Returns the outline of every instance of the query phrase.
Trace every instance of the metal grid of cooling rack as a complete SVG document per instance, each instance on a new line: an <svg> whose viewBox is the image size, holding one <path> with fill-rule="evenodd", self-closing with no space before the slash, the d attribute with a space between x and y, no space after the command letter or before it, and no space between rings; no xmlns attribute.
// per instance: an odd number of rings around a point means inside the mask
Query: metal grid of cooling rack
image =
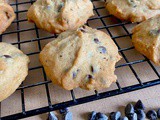
<svg viewBox="0 0 160 120"><path fill-rule="evenodd" d="M94 4L94 11L97 15L98 16L89 19L86 25L90 25L88 23L89 21L100 20L102 24L102 26L96 28L99 30L105 29L111 37L117 46L121 55L124 59L126 63L116 66L116 68L125 67L123 66L128 66L138 81L138 84L134 84L130 86L121 87L121 86L117 80L116 84L118 88L113 90L100 93L97 91L95 91L95 94L88 96L77 98L75 96L74 90L70 91L72 98L72 100L67 101L56 104L52 104L51 101L48 85L52 81L48 81L43 68L42 66L35 67L29 68L29 70L42 69L44 78L44 82L38 82L34 84L28 85L23 85L16 90L21 90L21 96L22 112L19 113L6 116L0 118L2 120L7 120L24 118L44 113L51 111L57 110L85 103L113 96L133 91L160 84L160 77L159 73L152 63L145 57L144 56L145 59L133 61L131 62L129 61L124 53L124 51L134 49L134 47L121 48L117 42L116 39L126 37L130 37L131 39L131 35L127 29L125 25L130 24L132 24L127 22L123 22L117 19L118 23L114 24L108 25L105 23L104 18L114 17L111 15L103 15L105 16L100 15L99 10L104 9L106 8L104 7L96 7ZM51 38L56 38L57 36L56 34L46 37L40 37L39 32L37 27L26 29L20 29L19 25L21 21L22 22L27 21L27 19L19 19L19 14L22 13L27 12L27 10L20 10L19 11L18 6L25 4L32 4L35 0L31 0L26 2L20 2L17 0L14 1L16 2L10 5L15 7L16 19L13 23L16 24L17 27L15 31L7 32L3 33L0 37L0 41L3 41L3 36L9 35L14 33L18 35L17 36L18 41L14 43L11 44L16 45L18 45L18 48L21 49L21 44L26 43L33 42L37 42L38 46L39 52L28 53L27 55L30 56L30 55L39 54L42 48L41 47L41 42L39 41L45 40ZM25 104L24 89L37 86L41 86L39 85L45 85L46 93L47 94L48 106L45 106L37 109L33 109L28 111L25 108ZM134 64L142 63L143 62L147 62L158 77L158 79L152 80L148 82L142 82L140 78L132 66ZM23 32L28 31L32 31L30 30L35 30L36 34L36 39L29 40L23 41L20 40L20 33ZM121 26L126 33L126 35L116 36L113 35L109 28L118 27L116 26ZM92 0L93 3L99 0Z"/></svg>

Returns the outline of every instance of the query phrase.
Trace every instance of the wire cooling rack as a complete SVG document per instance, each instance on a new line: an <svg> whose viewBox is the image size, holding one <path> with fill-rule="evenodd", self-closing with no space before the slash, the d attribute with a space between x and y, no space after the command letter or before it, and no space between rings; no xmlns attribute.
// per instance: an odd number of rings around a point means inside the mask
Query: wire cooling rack
<svg viewBox="0 0 160 120"><path fill-rule="evenodd" d="M75 93L75 90L67 91L65 92L70 92L71 99L67 100L59 101L55 103L52 102L51 91L49 85L53 86L50 81L45 74L43 67L41 65L33 66L29 67L29 75L35 70L40 70L43 72L35 75L42 76L43 81L38 81L38 80L33 83L28 84L22 83L22 85L18 88L16 92L19 91L20 95L19 100L21 106L19 112L9 114L1 115L1 120L13 120L17 119L24 118L40 114L73 106L105 98L137 90L156 85L160 84L160 80L159 69L152 64L147 58L141 55L137 52L133 52L134 48L131 44L131 33L128 27L134 24L127 22L123 22L108 14L107 10L105 9L103 0L92 0L94 6L94 10L95 16L89 19L87 23L90 26L99 30L102 30L110 35L117 46L119 50L119 52L123 58L122 62L121 62L116 66L116 70L120 69L120 72L117 73L118 79L116 83L115 82L116 87L110 90L108 89L104 91L95 91L91 95L76 97L79 93ZM33 24L29 29L30 23L27 22L26 14L29 7L35 0L12 0L11 5L15 10L16 18L9 29L4 33L0 37L1 42L8 42L16 46L23 51L29 50L26 54L31 58L36 55L38 59L38 55L42 49L42 45L45 40L47 42L43 44L49 43L48 39L52 39L58 36L55 34L49 34L39 29ZM34 88L39 86L44 86L43 88L45 91L43 96L46 96L46 105L37 108L33 108L27 109L27 92L24 90ZM30 47L25 48L23 44L29 44L35 42L38 48L34 51L30 51ZM134 77L135 82L128 82L129 84L123 84L127 82L121 83L121 82L126 75L130 76L126 79L131 79L131 76ZM141 72L146 70L146 68L149 72L144 74L149 74L148 76L155 74L154 78L148 77L148 79L142 77ZM23 40L25 35L28 31L31 34L35 33L35 37L30 37L30 35L27 35L28 39ZM112 32L112 28L113 29L117 30L117 33L121 33L120 35ZM121 42L126 40L130 43L121 44ZM122 68L127 69L126 73L122 72ZM142 70L136 68L136 66L141 66ZM2 105L6 101L9 103L6 99L0 104ZM13 39L15 37L16 39L10 41L6 39ZM100 4L101 2L101 6L97 5L99 1ZM22 27L26 24L27 27L24 28ZM3 108L1 108L1 114L3 112ZM38 78L33 77L35 81ZM31 60L31 64L35 62ZM31 103L32 97L29 100ZM118 73L123 73L122 75L118 74ZM28 7L22 7L26 5ZM129 51L132 53L127 53ZM62 91L62 89L59 90ZM28 81L30 80L25 80Z"/></svg>

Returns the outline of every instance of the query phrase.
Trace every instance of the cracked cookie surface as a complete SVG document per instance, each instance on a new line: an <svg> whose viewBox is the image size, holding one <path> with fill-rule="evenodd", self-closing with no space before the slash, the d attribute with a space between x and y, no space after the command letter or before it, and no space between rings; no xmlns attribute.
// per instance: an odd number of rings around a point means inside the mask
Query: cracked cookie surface
<svg viewBox="0 0 160 120"><path fill-rule="evenodd" d="M28 20L35 23L38 27L39 28L43 29L51 33L60 33L66 30L71 29L76 29L84 24L85 24L89 17L93 16L93 5L90 0L37 0L29 9L27 14L28 18Z"/></svg>
<svg viewBox="0 0 160 120"><path fill-rule="evenodd" d="M132 39L133 45L135 46L136 50L143 54L144 55L154 62L156 65L160 65L160 15L158 15L145 21L139 24L132 30L133 34Z"/></svg>
<svg viewBox="0 0 160 120"><path fill-rule="evenodd" d="M79 28L76 30L69 30L60 34L58 38L47 44L43 49L40 54L40 60L44 68L47 75L53 82L54 83L59 85L68 90L75 89L73 88L81 87L82 89L91 90L97 90L105 88L108 88L111 84L111 83L115 82L117 78L115 74L114 75L115 66L116 62L120 60L120 54L119 56L117 47L109 36L103 32L86 26L82 26L84 27Z"/></svg>
<svg viewBox="0 0 160 120"><path fill-rule="evenodd" d="M106 0L106 8L108 9L109 13L113 15L122 20L125 20L133 22L141 22L150 18L159 14L160 14L160 0Z"/></svg>
<svg viewBox="0 0 160 120"><path fill-rule="evenodd" d="M0 34L2 34L10 25L15 18L15 14L13 9L9 4L4 1L6 0L0 0Z"/></svg>
<svg viewBox="0 0 160 120"><path fill-rule="evenodd" d="M0 42L0 102L5 99L13 93L19 86L25 78L27 76L28 72L28 67L29 59L25 54L15 47L11 45L6 43Z"/></svg>

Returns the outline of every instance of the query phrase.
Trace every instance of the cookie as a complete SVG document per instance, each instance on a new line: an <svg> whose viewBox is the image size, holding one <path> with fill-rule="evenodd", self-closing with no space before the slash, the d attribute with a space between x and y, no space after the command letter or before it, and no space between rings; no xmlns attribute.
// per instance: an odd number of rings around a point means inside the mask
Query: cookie
<svg viewBox="0 0 160 120"><path fill-rule="evenodd" d="M158 0L106 0L106 8L108 9L109 13L113 15L122 20L125 20L133 22L141 22L150 18L159 14L160 14L160 1Z"/></svg>
<svg viewBox="0 0 160 120"><path fill-rule="evenodd" d="M148 20L143 22L139 24L132 30L133 34L132 39L133 44L135 47L135 49L147 57L151 60L157 65L160 65L160 15L158 15L154 17L149 19Z"/></svg>
<svg viewBox="0 0 160 120"><path fill-rule="evenodd" d="M118 50L116 46L112 40L108 35L103 32L91 28L86 26L82 26L84 27L79 28L76 30L69 30L60 34L58 38L47 44L43 49L40 54L40 60L44 68L47 75L53 82L53 83L57 84L67 90L71 90L75 88L80 87L83 89L90 90L97 90L105 88L107 88L112 84L110 83L116 82L117 77L114 73L115 67L115 63L121 59L120 55L118 54Z"/></svg>
<svg viewBox="0 0 160 120"><path fill-rule="evenodd" d="M25 78L27 76L28 72L28 67L29 59L25 54L15 47L11 45L6 43L0 42L0 82L0 102L5 99L13 93L19 86Z"/></svg>
<svg viewBox="0 0 160 120"><path fill-rule="evenodd" d="M90 0L37 0L29 9L27 15L29 21L34 22L37 26L37 27L45 30L51 33L60 33L66 30L71 29L71 30L76 29L86 23L87 19L91 16L93 16L93 5Z"/></svg>
<svg viewBox="0 0 160 120"><path fill-rule="evenodd" d="M7 3L3 0L0 0L0 34L2 34L10 25L15 18L15 14L13 8Z"/></svg>

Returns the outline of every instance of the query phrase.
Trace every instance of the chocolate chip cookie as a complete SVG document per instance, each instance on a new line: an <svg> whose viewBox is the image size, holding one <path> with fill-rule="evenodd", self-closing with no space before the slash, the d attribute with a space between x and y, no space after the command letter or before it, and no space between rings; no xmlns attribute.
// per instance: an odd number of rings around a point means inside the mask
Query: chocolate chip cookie
<svg viewBox="0 0 160 120"><path fill-rule="evenodd" d="M111 83L116 81L117 77L114 73L115 67L116 62L120 60L120 55L118 54L118 50L116 46L112 40L108 35L101 31L85 26L81 27L76 30L69 30L60 34L58 38L47 44L43 49L40 54L40 60L44 68L47 75L53 82L53 83L57 84L67 90L71 90L78 87L89 90L97 90L105 88L108 88L111 84Z"/></svg>
<svg viewBox="0 0 160 120"><path fill-rule="evenodd" d="M5 99L13 93L19 86L25 78L27 76L28 72L28 67L29 59L25 54L15 47L11 45L6 43L0 42L0 102Z"/></svg>
<svg viewBox="0 0 160 120"><path fill-rule="evenodd" d="M111 14L122 20L127 20L133 22L141 22L150 18L157 15L158 14L160 14L160 1L158 0L106 0L106 7L110 13Z"/></svg>
<svg viewBox="0 0 160 120"><path fill-rule="evenodd" d="M86 23L87 19L91 16L93 16L93 5L90 0L37 0L29 9L27 14L28 18L29 21L34 22L37 26L37 27L45 30L51 33L60 33L66 30L71 29L76 29Z"/></svg>
<svg viewBox="0 0 160 120"><path fill-rule="evenodd" d="M0 0L0 34L2 34L10 25L15 18L15 14L13 8L7 3L3 0Z"/></svg>
<svg viewBox="0 0 160 120"><path fill-rule="evenodd" d="M148 20L141 23L136 26L133 30L132 42L136 49L138 51L153 61L156 65L160 65L160 15L158 15L154 17L149 19Z"/></svg>

